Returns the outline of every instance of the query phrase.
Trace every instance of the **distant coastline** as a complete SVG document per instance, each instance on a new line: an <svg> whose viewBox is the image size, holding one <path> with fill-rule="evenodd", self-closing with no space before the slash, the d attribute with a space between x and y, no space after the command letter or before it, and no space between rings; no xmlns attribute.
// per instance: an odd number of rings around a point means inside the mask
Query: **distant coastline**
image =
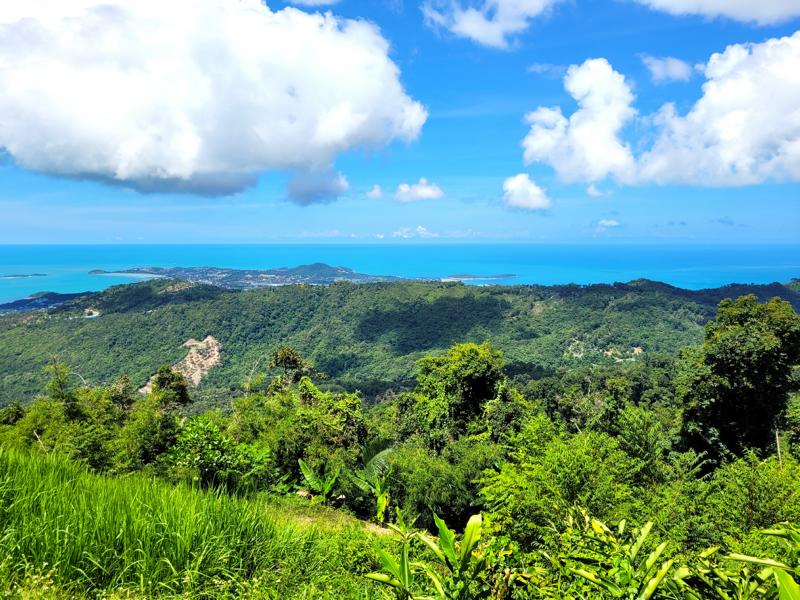
<svg viewBox="0 0 800 600"><path fill-rule="evenodd" d="M312 263L289 268L284 267L268 269L243 269L212 267L138 267L112 272L101 269L92 269L88 274L93 276L98 275L134 277L146 279L153 278L168 278L186 281L196 284L207 284L229 289L240 290L283 285L300 284L322 285L343 281L358 283L366 283L399 281L403 278L388 276L375 276L356 272L348 268L320 263Z"/></svg>
<svg viewBox="0 0 800 600"><path fill-rule="evenodd" d="M21 279L36 278L47 277L47 274L37 273L33 273L31 274L10 274L0 275L0 279Z"/></svg>
<svg viewBox="0 0 800 600"><path fill-rule="evenodd" d="M441 278L441 281L445 282L462 281L480 281L503 280L516 278L517 274L498 274L485 276L473 274L454 274Z"/></svg>
<svg viewBox="0 0 800 600"><path fill-rule="evenodd" d="M325 285L340 281L347 281L355 283L369 283L399 281L435 281L447 283L458 282L486 282L501 281L518 278L516 274L504 273L485 275L469 273L457 273L445 276L421 277L404 277L358 273L347 267L330 265L323 263L312 263L289 268L285 267L265 269L244 269L213 267L137 267L114 271L108 271L101 269L92 269L87 273L92 276L118 276L138 278L169 278L203 284L209 284L230 289L242 289L297 284Z"/></svg>

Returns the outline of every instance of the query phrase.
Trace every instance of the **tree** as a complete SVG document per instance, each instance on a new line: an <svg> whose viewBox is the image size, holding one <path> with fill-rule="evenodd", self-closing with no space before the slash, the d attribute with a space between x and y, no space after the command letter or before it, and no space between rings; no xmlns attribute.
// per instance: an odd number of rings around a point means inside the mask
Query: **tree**
<svg viewBox="0 0 800 600"><path fill-rule="evenodd" d="M180 373L174 370L168 365L163 365L158 370L155 376L153 384L153 391L158 394L163 405L174 404L184 406L190 403L191 401L188 391L188 383L185 377Z"/></svg>
<svg viewBox="0 0 800 600"><path fill-rule="evenodd" d="M284 472L298 474L298 459L302 458L311 468L320 471L323 466L352 468L359 462L362 447L366 440L367 432L360 394L338 393L319 390L309 378L303 377L297 386L265 399L264 406L253 411L259 423L256 428L262 431L260 440L267 444L274 453L276 463Z"/></svg>
<svg viewBox="0 0 800 600"><path fill-rule="evenodd" d="M120 431L115 443L117 453L116 468L120 471L131 471L156 462L175 444L180 428L177 414L172 404L164 404L162 395L155 390L146 396L137 398L132 407L128 418Z"/></svg>
<svg viewBox="0 0 800 600"><path fill-rule="evenodd" d="M661 481L666 477L667 465L667 458L672 445L670 432L665 430L657 415L648 408L628 406L620 412L616 424L618 431L616 438L622 450L632 459L632 466L635 471L632 481L638 485L646 485Z"/></svg>
<svg viewBox="0 0 800 600"><path fill-rule="evenodd" d="M678 396L684 407L682 437L688 446L707 453L710 459L717 462L743 454L748 449L766 450L773 444L779 419L786 410L788 395L793 386L792 367L800 361L800 318L788 302L775 298L760 305L755 296L749 295L735 301L727 300L720 303L716 319L706 326L704 342L700 348L685 355L678 378Z"/></svg>
<svg viewBox="0 0 800 600"><path fill-rule="evenodd" d="M278 368L283 369L283 376L292 383L297 383L304 377L323 377L322 373L316 371L312 363L302 357L300 353L292 347L283 345L277 348L270 357L269 368L273 369Z"/></svg>
<svg viewBox="0 0 800 600"><path fill-rule="evenodd" d="M786 421L785 425L788 430L788 440L790 445L795 452L797 456L800 456L800 394L795 394L788 402L786 414Z"/></svg>
<svg viewBox="0 0 800 600"><path fill-rule="evenodd" d="M123 410L129 410L133 403L134 388L130 378L126 375L121 375L114 380L109 389L110 399L114 405Z"/></svg>
<svg viewBox="0 0 800 600"><path fill-rule="evenodd" d="M538 544L550 534L553 515L563 514L575 505L582 506L605 518L615 518L628 512L635 497L633 483L638 474L639 464L622 450L618 440L605 433L591 431L569 436L558 435L546 416L531 417L518 436L515 451L497 472L486 472L480 493L488 516L494 525L513 539L528 547Z"/></svg>
<svg viewBox="0 0 800 600"><path fill-rule="evenodd" d="M489 342L481 344L458 344L449 349L445 355L426 357L419 361L418 391L431 397L441 394L447 395L453 399L455 409L471 416L479 414L483 403L495 397L498 385L503 379L503 362L502 355L492 347Z"/></svg>
<svg viewBox="0 0 800 600"><path fill-rule="evenodd" d="M25 411L22 405L19 401L15 401L10 404L0 409L0 426L13 426L24 417Z"/></svg>
<svg viewBox="0 0 800 600"><path fill-rule="evenodd" d="M58 362L56 358L52 358L50 362L43 370L51 377L45 386L45 394L51 399L64 405L65 416L69 419L74 419L78 417L80 412L75 393L69 382L70 374L70 370L64 363Z"/></svg>
<svg viewBox="0 0 800 600"><path fill-rule="evenodd" d="M245 455L229 437L223 433L213 419L206 415L190 420L180 433L175 444L169 452L169 458L175 466L193 471L202 488L219 487L235 492L241 478L251 470L252 466Z"/></svg>
<svg viewBox="0 0 800 600"><path fill-rule="evenodd" d="M432 446L441 447L448 438L456 437L465 431L468 423L482 414L485 403L497 396L500 385L504 380L502 355L486 342L482 344L469 343L455 345L442 355L422 358L419 362L418 384L415 395L410 399L414 403L411 427L425 431L428 435Z"/></svg>

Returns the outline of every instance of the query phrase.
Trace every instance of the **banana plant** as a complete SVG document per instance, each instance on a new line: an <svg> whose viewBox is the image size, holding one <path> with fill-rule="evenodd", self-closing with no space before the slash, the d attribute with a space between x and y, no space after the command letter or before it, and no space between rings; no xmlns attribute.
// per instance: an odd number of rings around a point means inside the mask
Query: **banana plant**
<svg viewBox="0 0 800 600"><path fill-rule="evenodd" d="M652 528L652 523L648 523L639 530L626 531L626 521L620 523L615 534L605 524L584 514L582 527L575 528L573 518L568 519L567 540L571 547L566 556L551 557L546 555L559 570L576 575L597 588L603 590L608 597L635 600L650 600L666 585L665 581L673 566L673 560L661 560L668 544L662 543L645 556L641 553Z"/></svg>
<svg viewBox="0 0 800 600"><path fill-rule="evenodd" d="M721 555L719 547L708 548L691 559L688 564L676 569L668 584L677 597L689 600L705 600L709 598L724 600L800 600L800 588L795 579L800 573L800 529L787 524L784 528L764 530L760 533L780 538L787 542L789 547L790 562L795 563L794 567L770 558L761 558L738 554ZM730 567L732 563L740 563L739 567Z"/></svg>
<svg viewBox="0 0 800 600"><path fill-rule="evenodd" d="M482 518L480 514L471 516L465 528L461 541L457 543L455 534L438 515L434 514L434 520L438 530L438 539L434 540L422 532L418 537L433 553L439 564L435 566L423 563L419 563L433 585L439 598L450 600L472 600L476 598L486 597L482 585L486 569L486 557L478 552L478 546L481 538Z"/></svg>
<svg viewBox="0 0 800 600"><path fill-rule="evenodd" d="M406 523L402 511L398 507L397 514L397 522L388 526L400 535L401 543L401 550L399 559L394 558L381 549L377 550L378 558L384 572L366 574L366 578L382 584L392 589L397 600L422 600L428 597L414 595L412 590L415 586L411 563L409 559L411 543L418 533L413 528L413 523Z"/></svg>
<svg viewBox="0 0 800 600"><path fill-rule="evenodd" d="M401 535L402 547L400 558L396 560L382 551L377 556L385 572L366 575L371 579L392 588L399 600L474 600L493 599L500 600L507 598L512 587L530 584L529 573L519 573L506 569L497 573L495 555L484 551L480 548L482 524L482 518L480 514L470 517L460 540L444 521L434 514L434 518L439 534L433 539L428 533L410 530L405 524L389 526ZM431 552L435 560L428 562L421 560L410 562L409 555L413 540L417 540ZM424 574L422 581L415 581L414 573ZM422 595L413 595L416 589L422 589ZM428 583L427 590L424 584L426 577Z"/></svg>
<svg viewBox="0 0 800 600"><path fill-rule="evenodd" d="M375 498L376 521L381 524L385 521L386 512L390 502L389 486L390 468L387 459L392 450L390 447L375 454L367 460L364 469L351 474L351 479L363 492L372 494Z"/></svg>
<svg viewBox="0 0 800 600"><path fill-rule="evenodd" d="M738 554L730 554L727 558L731 560L752 564L763 567L760 573L762 579L768 579L773 580L779 600L800 600L800 588L795 577L800 578L800 528L785 523L783 527L762 530L761 533L784 540L788 546L791 561L795 563L794 567L775 560L764 558L759 558Z"/></svg>
<svg viewBox="0 0 800 600"><path fill-rule="evenodd" d="M775 591L770 569L762 564L760 569L754 570L746 566L736 569L720 564L721 557L736 560L737 555L721 556L719 547L713 547L705 550L676 570L672 579L672 587L679 596L688 600L703 600L710 598L725 600L740 600L771 599L776 598Z"/></svg>
<svg viewBox="0 0 800 600"><path fill-rule="evenodd" d="M326 467L323 471L322 475L318 475L303 459L297 459L304 478L309 487L321 498L323 504L327 504L340 474L340 467L330 471Z"/></svg>

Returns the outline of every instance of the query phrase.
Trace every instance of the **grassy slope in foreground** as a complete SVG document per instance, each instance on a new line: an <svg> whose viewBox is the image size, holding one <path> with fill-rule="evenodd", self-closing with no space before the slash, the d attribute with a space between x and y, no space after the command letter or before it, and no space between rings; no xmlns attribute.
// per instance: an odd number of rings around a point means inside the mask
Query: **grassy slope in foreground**
<svg viewBox="0 0 800 600"><path fill-rule="evenodd" d="M490 340L506 356L508 374L530 378L557 368L614 361L618 357L631 357L633 348L643 348L642 358L656 352L674 354L682 347L701 341L703 323L714 316L719 300L754 292L762 300L780 295L800 310L800 294L784 286L731 286L712 290L688 291L649 281L589 286L466 286L462 284L422 283L335 284L327 286L291 286L235 292L202 285L177 284L169 279L115 287L48 313L30 313L0 318L0 404L29 400L42 390L45 380L42 368L54 354L93 384L108 383L121 373L129 374L136 386L143 385L161 364L179 362L185 355L184 341L214 336L221 344L221 363L210 371L193 396L227 405L233 391L239 390L254 364L282 343L294 346L331 377L331 384L373 395L387 389L412 385L415 361L423 355L443 350L458 342ZM86 308L100 312L98 318L84 318Z"/></svg>
<svg viewBox="0 0 800 600"><path fill-rule="evenodd" d="M375 539L357 522L326 523L313 517L295 518L257 498L250 500L208 493L139 476L113 478L91 474L66 459L54 456L43 457L2 450L0 456L0 588L5 593L29 589L39 597L43 581L52 583L58 591L53 597L93 596L122 591L141 597L208 594L214 597L339 598L378 598L372 585L360 575L378 567L372 561Z"/></svg>

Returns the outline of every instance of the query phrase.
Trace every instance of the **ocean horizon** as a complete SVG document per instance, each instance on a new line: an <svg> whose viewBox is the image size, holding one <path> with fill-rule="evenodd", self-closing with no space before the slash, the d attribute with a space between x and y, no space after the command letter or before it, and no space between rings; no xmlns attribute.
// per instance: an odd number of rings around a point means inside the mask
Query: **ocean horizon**
<svg viewBox="0 0 800 600"><path fill-rule="evenodd" d="M783 283L800 276L800 245L637 245L517 244L492 243L470 244L372 244L91 245L0 245L0 304L43 292L71 293L102 290L114 285L136 282L142 278L128 275L89 275L92 269L116 271L137 267L192 267L209 266L240 269L264 269L320 263L346 267L360 273L413 278L446 278L453 275L470 275L476 277L469 284L532 284L549 285L573 283L581 285L622 282L644 278L687 289L711 288L736 283L752 284ZM499 275L514 275L510 277L495 278Z"/></svg>

